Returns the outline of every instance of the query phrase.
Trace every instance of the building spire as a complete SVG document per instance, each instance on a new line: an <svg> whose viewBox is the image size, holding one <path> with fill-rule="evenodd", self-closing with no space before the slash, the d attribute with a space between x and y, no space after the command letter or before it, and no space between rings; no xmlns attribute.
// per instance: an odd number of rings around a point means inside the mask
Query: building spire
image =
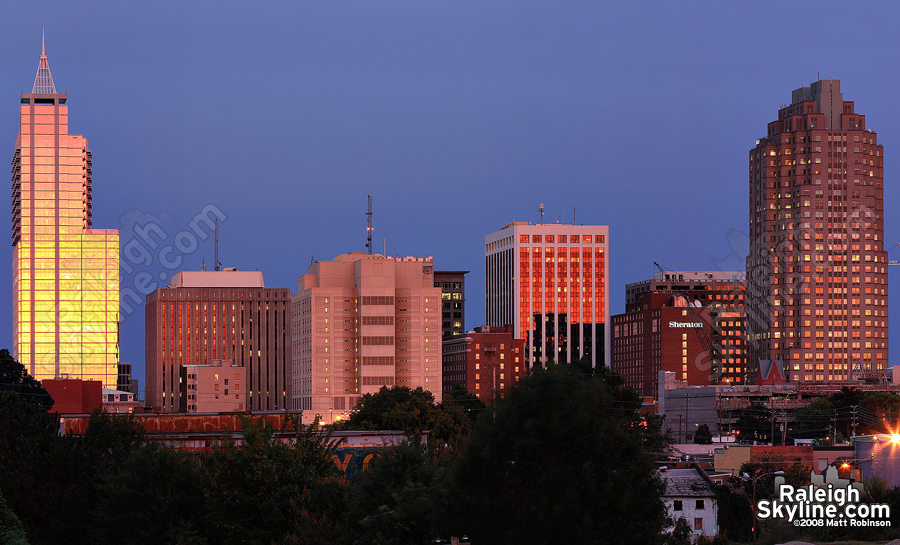
<svg viewBox="0 0 900 545"><path fill-rule="evenodd" d="M44 32L42 28L42 51L32 93L35 94L56 94L56 90L49 67L45 50L45 41Z"/></svg>

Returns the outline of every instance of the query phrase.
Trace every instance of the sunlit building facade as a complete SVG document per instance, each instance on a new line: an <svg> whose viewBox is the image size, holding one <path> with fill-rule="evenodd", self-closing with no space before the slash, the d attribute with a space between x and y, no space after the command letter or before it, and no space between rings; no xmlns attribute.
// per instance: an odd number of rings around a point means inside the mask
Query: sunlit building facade
<svg viewBox="0 0 900 545"><path fill-rule="evenodd" d="M67 96L56 91L43 50L33 90L21 95L19 132L16 139L12 167L13 323L13 355L38 379L65 377L97 380L111 388L116 387L119 358L118 335L119 287L119 235L117 230L92 229L92 203L91 152L84 136L69 134Z"/></svg>
<svg viewBox="0 0 900 545"><path fill-rule="evenodd" d="M348 416L361 395L377 393L382 387L420 388L431 393L439 403L442 398L441 302L442 288L434 286L434 260L429 257L389 257L359 253L337 255L333 261L315 261L298 280L298 291L292 295L292 310L293 410L303 410L303 422L309 422L316 416L329 423Z"/></svg>
<svg viewBox="0 0 900 545"><path fill-rule="evenodd" d="M608 226L557 224L532 224L525 222L514 222L485 237L486 321L490 327L513 326L516 337L525 340L526 363L530 366L542 366L550 362L569 363L588 356L593 366L609 366L609 349L606 329L609 322L608 293Z"/></svg>
<svg viewBox="0 0 900 545"><path fill-rule="evenodd" d="M874 132L867 129L865 116L856 113L854 103L843 99L839 80L821 80L793 91L791 105L783 106L749 154L749 204L750 252L747 263L750 369L778 364L789 381L802 383L843 382L865 379L876 380L888 363L888 265L884 237L883 148Z"/></svg>

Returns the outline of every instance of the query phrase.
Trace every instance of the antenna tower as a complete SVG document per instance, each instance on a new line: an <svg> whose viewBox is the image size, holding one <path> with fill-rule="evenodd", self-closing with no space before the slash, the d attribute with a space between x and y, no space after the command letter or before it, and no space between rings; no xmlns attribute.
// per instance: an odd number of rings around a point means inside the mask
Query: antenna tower
<svg viewBox="0 0 900 545"><path fill-rule="evenodd" d="M372 195L368 195L367 218L367 241L366 246L367 250L367 254L372 255L372 234L374 229L372 225L373 205L373 200L371 196Z"/></svg>
<svg viewBox="0 0 900 545"><path fill-rule="evenodd" d="M218 218L215 221L215 235L214 233L215 239L214 241L215 253L214 259L215 263L215 271L220 271L221 264L219 260L219 248L218 225Z"/></svg>

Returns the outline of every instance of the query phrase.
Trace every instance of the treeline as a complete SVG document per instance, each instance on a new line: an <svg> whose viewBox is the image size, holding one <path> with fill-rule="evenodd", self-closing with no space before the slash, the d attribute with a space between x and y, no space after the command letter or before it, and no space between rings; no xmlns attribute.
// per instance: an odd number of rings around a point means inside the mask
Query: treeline
<svg viewBox="0 0 900 545"><path fill-rule="evenodd" d="M227 443L200 455L164 448L151 444L134 418L95 413L84 436L59 435L59 420L15 392L0 392L0 481L0 540L6 530L33 545L65 543L184 544L423 544L466 535L475 544L582 543L663 544L668 518L661 497L664 488L651 453L664 440L636 414L640 401L613 373L585 374L574 366L558 366L523 379L517 389L489 409L466 394L437 405L426 391L396 388L365 397L347 427L409 430L411 441L376 458L365 472L351 482L338 472L332 458L335 445L317 429L300 427L288 445L272 439L275 431L249 419L244 424L245 443L240 447ZM434 430L427 446L413 439L423 430Z"/></svg>

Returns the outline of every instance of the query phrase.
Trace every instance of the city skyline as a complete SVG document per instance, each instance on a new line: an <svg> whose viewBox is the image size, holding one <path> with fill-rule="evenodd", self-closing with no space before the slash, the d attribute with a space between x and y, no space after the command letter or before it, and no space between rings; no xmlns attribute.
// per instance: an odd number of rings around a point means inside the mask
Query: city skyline
<svg viewBox="0 0 900 545"><path fill-rule="evenodd" d="M764 37L796 31L792 19L811 31L831 24L827 8L811 15L794 6L778 6L783 20L767 16L776 6L668 6L648 14L632 6L498 6L440 5L418 6L386 2L351 7L287 5L258 9L226 4L216 10L184 6L175 22L169 5L130 7L108 4L85 10L62 4L51 10L15 5L8 14L23 22L3 37L1 94L14 102L30 82L42 24L47 30L47 52L61 91L78 100L70 125L89 137L94 155L94 224L121 230L124 262L135 219L155 218L169 236L155 248L138 237L153 263L122 271L122 287L136 289L136 276L145 271L160 288L179 270L212 269L212 235L190 232L189 222L210 203L228 216L220 225L220 258L224 265L264 272L270 287L292 287L312 259L330 259L346 251L364 251L366 194L375 197L375 247L394 255L434 255L437 270L469 269L467 329L484 323L483 308L471 295L483 293L483 236L516 219L538 223L538 203L545 203L548 220L610 226L610 313L624 310L622 286L653 274L653 260L675 270L739 269L747 252L746 153L780 104L790 102L788 91L826 76L842 80L845 93L864 111L887 149L900 138L891 121L900 114L886 94L896 76L885 70L898 43L887 23L898 8L890 6L869 26L865 40L846 39L834 50L771 42ZM136 377L143 376L143 308L123 299L122 361L134 363ZM898 194L887 162L885 242L890 260L900 236L900 221L889 212ZM169 269L158 254L184 229L195 236L182 239L181 265ZM16 133L15 111L8 107L0 116L10 146ZM0 337L12 346L11 312L0 313ZM462 227L438 213L444 203L463 213ZM11 293L1 293L0 307L12 308ZM10 266L0 273L11 286Z"/></svg>

